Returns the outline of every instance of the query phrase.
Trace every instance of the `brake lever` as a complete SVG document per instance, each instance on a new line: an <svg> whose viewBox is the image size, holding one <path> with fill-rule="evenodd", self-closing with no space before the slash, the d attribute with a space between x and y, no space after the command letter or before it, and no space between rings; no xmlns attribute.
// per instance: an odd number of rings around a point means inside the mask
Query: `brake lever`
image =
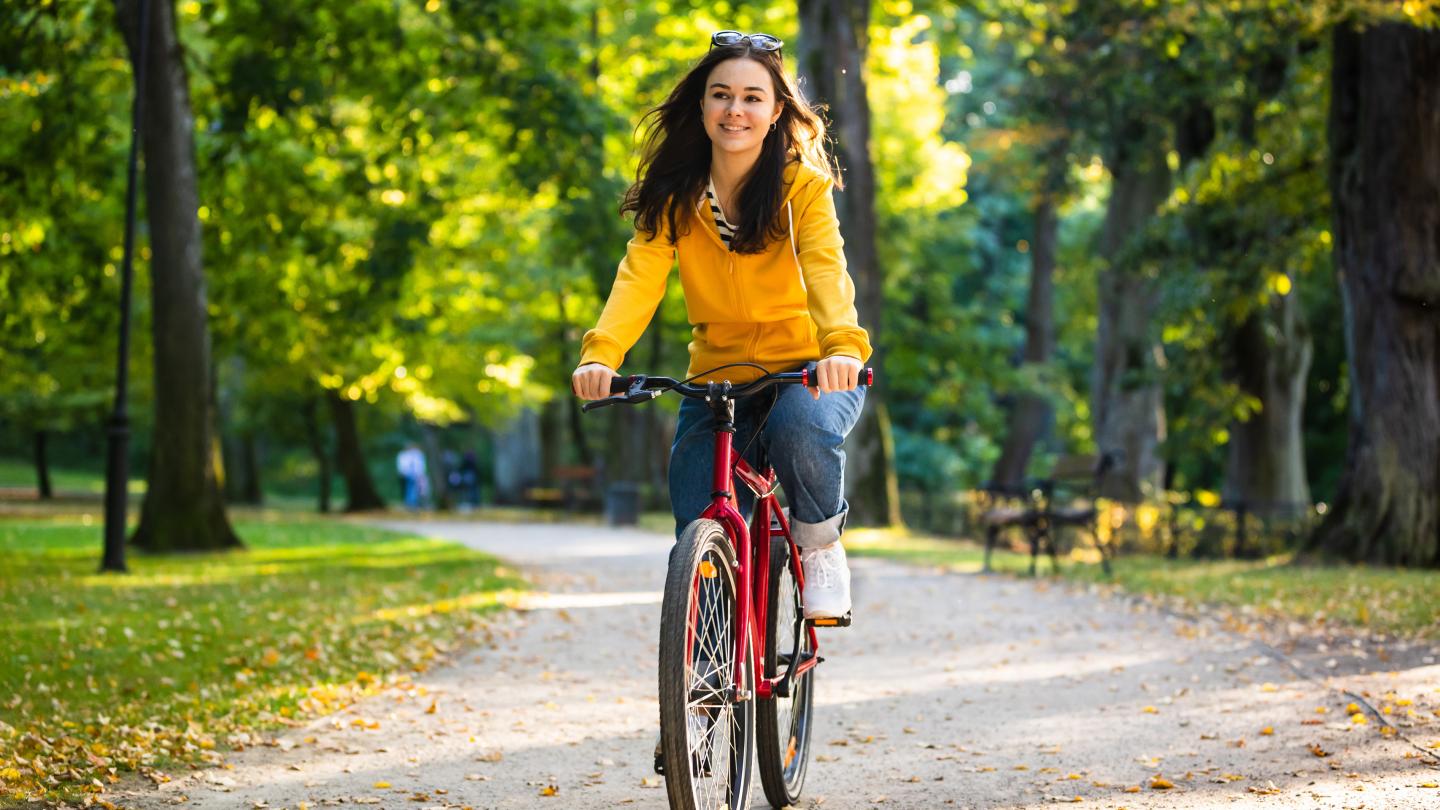
<svg viewBox="0 0 1440 810"><path fill-rule="evenodd" d="M619 395L588 402L582 405L582 413L599 408L617 404L632 404L652 400L665 392L657 389L636 391L632 389L632 392L624 395Z"/></svg>
<svg viewBox="0 0 1440 810"><path fill-rule="evenodd" d="M582 412L588 412L600 408L626 401L627 396L613 396L604 399L588 401L582 404L581 408Z"/></svg>

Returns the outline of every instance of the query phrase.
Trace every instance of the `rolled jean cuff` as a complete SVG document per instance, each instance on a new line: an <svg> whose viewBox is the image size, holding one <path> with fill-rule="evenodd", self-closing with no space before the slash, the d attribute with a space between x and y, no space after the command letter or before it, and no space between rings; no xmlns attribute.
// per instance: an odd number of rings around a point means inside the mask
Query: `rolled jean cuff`
<svg viewBox="0 0 1440 810"><path fill-rule="evenodd" d="M789 522L792 538L797 546L803 548L818 548L828 546L838 541L842 533L848 513L848 505L837 514L818 523L806 523L791 517Z"/></svg>

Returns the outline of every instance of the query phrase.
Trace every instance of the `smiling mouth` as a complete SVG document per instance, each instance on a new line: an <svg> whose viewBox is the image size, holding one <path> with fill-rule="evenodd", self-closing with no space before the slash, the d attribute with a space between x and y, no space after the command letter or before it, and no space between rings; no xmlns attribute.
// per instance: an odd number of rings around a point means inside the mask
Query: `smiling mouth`
<svg viewBox="0 0 1440 810"><path fill-rule="evenodd" d="M743 127L721 124L720 127L722 131L733 133L740 133L748 130L750 127Z"/></svg>

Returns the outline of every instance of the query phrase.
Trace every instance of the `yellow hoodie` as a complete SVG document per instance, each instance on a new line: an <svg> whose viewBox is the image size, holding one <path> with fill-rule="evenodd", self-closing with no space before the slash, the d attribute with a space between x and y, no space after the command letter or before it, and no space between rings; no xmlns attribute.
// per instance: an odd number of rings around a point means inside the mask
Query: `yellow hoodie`
<svg viewBox="0 0 1440 810"><path fill-rule="evenodd" d="M677 256L692 336L688 377L726 363L752 362L772 371L788 370L809 361L842 354L865 362L872 352L867 332L858 325L854 287L848 273L832 193L832 182L814 168L796 161L786 169L787 188L779 215L787 222L787 238L770 244L762 254L733 253L724 245L703 196L679 218L681 234L676 244L669 244L664 227L653 239L637 229L618 268L616 280L598 323L583 339L581 364L598 363L618 370L626 354L645 330L664 295L669 274ZM760 370L742 367L725 369L700 379L747 382L761 376Z"/></svg>

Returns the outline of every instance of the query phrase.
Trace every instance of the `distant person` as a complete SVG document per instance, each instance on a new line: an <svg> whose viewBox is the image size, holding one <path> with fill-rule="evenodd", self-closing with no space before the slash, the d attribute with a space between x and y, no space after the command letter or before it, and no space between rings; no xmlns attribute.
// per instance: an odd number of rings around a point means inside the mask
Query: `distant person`
<svg viewBox="0 0 1440 810"><path fill-rule="evenodd" d="M474 451L466 451L457 468L458 483L457 488L460 493L460 506L462 511L468 511L479 507L479 480L480 474L477 456Z"/></svg>
<svg viewBox="0 0 1440 810"><path fill-rule="evenodd" d="M409 442L396 457L397 472L402 480L403 492L403 501L408 509L415 510L419 508L428 493L426 460L424 454L414 442Z"/></svg>

